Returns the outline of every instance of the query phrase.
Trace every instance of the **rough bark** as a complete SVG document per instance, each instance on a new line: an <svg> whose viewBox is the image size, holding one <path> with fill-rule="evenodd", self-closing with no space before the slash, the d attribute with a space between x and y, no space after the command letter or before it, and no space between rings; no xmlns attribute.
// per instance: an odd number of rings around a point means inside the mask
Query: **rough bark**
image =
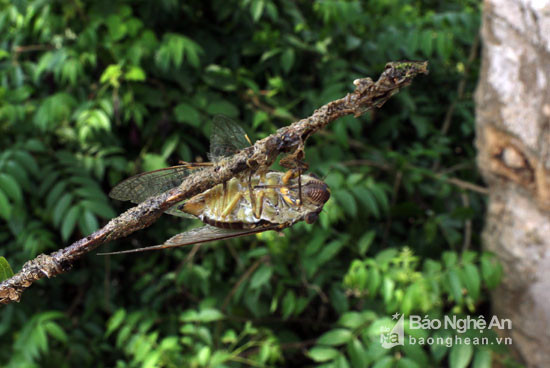
<svg viewBox="0 0 550 368"><path fill-rule="evenodd" d="M497 254L504 266L504 283L493 293L493 308L496 315L513 320L513 328L509 331L499 331L512 337L513 349L529 367L546 367L550 359L550 1L488 0L484 2L482 33L483 45L482 71L476 95L478 164L490 189L488 210L483 237L484 246Z"/></svg>
<svg viewBox="0 0 550 368"><path fill-rule="evenodd" d="M287 153L289 158L303 159L304 153L304 144L308 137L340 117L351 114L359 116L369 109L382 106L388 99L402 88L409 85L417 74L427 74L427 62L388 62L384 71L376 82L369 78L354 80L355 91L345 97L329 103L319 108L309 117L298 121L257 142L252 146L242 150L229 158L220 161L210 168L205 169L187 177L179 186L157 196L152 197L115 218L102 228L87 237L49 255L41 255L25 263L20 271L11 278L0 283L0 304L5 304L20 300L22 292L34 282L45 277L52 277L69 270L75 260L106 242L127 236L131 233L151 225L167 209L180 202L245 172L270 168L280 153Z"/></svg>

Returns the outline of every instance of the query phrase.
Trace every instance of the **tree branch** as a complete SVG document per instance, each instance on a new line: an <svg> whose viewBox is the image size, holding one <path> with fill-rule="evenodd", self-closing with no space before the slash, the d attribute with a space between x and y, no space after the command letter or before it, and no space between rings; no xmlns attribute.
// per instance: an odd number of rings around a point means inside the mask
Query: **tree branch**
<svg viewBox="0 0 550 368"><path fill-rule="evenodd" d="M380 107L401 88L410 84L417 74L427 74L427 62L389 62L376 83L369 78L359 79L353 82L357 90L341 99L330 102L317 110L309 117L296 122L257 142L252 146L216 163L213 167L199 171L195 174L186 177L180 185L160 195L152 197L108 222L103 228L65 248L59 250L49 255L42 254L24 264L20 272L0 284L0 304L7 304L14 301L19 301L23 292L34 282L45 277L52 277L68 271L75 260L106 242L124 237L136 231L149 226L165 211L174 205L249 170L267 169L273 164L279 154L288 153L300 159L303 154L304 144L308 137L340 117L351 114L357 117L373 107Z"/></svg>

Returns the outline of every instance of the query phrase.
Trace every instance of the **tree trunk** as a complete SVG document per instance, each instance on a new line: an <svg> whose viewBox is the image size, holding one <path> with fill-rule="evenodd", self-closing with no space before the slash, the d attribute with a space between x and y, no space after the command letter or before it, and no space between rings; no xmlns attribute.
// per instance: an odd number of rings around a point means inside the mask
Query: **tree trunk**
<svg viewBox="0 0 550 368"><path fill-rule="evenodd" d="M529 367L546 367L550 361L550 1L518 0L485 0L482 29L483 45L482 69L476 96L478 165L490 189L487 218L483 236L484 247L498 255L504 267L504 283L493 293L493 310L499 317L512 319L513 326L510 331L499 331L513 338L512 348Z"/></svg>

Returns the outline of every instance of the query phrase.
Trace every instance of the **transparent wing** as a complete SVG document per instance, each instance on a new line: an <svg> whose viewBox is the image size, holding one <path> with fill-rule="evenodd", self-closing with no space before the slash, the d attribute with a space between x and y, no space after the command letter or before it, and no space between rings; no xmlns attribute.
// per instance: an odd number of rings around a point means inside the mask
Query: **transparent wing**
<svg viewBox="0 0 550 368"><path fill-rule="evenodd" d="M215 161L220 158L233 155L240 150L251 145L247 138L246 132L236 123L227 117L220 115L214 117L213 121L212 132L210 140L210 150L209 157L210 161Z"/></svg>
<svg viewBox="0 0 550 368"><path fill-rule="evenodd" d="M253 229L241 229L237 230L233 229L224 229L215 227L208 225L206 225L199 228L193 229L183 233L178 234L167 240L164 244L153 246L116 252L104 253L98 253L98 255L103 255L122 254L164 249L178 247L193 244L198 244L217 240L221 240L249 235L278 228L274 225L261 226Z"/></svg>
<svg viewBox="0 0 550 368"><path fill-rule="evenodd" d="M185 165L180 165L143 173L136 175L125 180L115 186L108 195L112 198L123 201L130 201L134 203L140 203L152 196L160 194L179 185L185 177L189 175L190 171Z"/></svg>

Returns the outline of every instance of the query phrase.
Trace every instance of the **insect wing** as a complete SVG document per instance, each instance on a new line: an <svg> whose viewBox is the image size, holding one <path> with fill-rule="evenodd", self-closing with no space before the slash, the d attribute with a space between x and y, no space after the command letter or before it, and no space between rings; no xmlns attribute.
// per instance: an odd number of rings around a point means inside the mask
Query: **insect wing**
<svg viewBox="0 0 550 368"><path fill-rule="evenodd" d="M218 240L222 240L249 235L269 230L274 228L274 226L260 227L252 229L225 229L207 225L182 233L176 235L166 241L163 245L165 248L176 247L192 244L196 244Z"/></svg>
<svg viewBox="0 0 550 368"><path fill-rule="evenodd" d="M109 194L111 198L123 201L130 201L134 203L140 203L152 196L160 194L179 185L185 177L189 175L190 171L185 165L181 165L138 174L123 181L114 187Z"/></svg>
<svg viewBox="0 0 550 368"><path fill-rule="evenodd" d="M154 246L109 253L98 253L98 255L105 255L122 254L164 249L178 247L193 244L198 244L217 240L221 240L244 236L278 228L275 226L269 226L259 227L252 229L224 229L215 227L208 225L206 225L199 228L193 229L183 233L178 234L169 239L163 244Z"/></svg>
<svg viewBox="0 0 550 368"><path fill-rule="evenodd" d="M209 158L211 161L215 161L223 157L231 156L240 150L251 145L247 138L246 132L237 123L225 116L217 115L213 120L212 132L210 140L210 149Z"/></svg>

